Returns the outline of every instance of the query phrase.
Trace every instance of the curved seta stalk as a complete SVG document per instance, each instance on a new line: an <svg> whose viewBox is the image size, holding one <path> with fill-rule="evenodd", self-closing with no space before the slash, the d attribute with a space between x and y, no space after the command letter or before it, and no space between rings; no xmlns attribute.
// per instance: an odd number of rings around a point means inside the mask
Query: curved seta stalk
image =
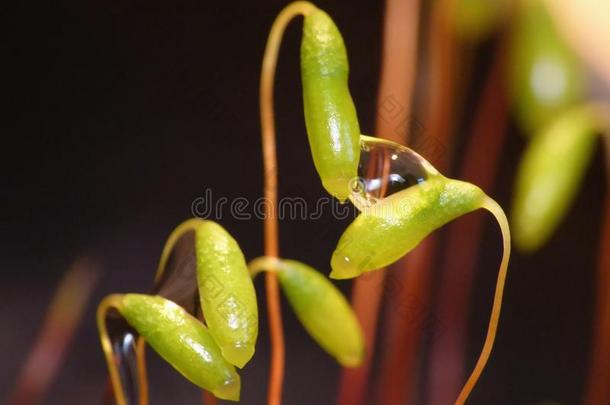
<svg viewBox="0 0 610 405"><path fill-rule="evenodd" d="M106 316L109 310L115 309L119 306L121 294L113 294L104 298L97 308L96 319L102 347L107 364L110 378L114 392L115 398L117 405L127 405L127 399L121 381L116 361L113 353L112 344L109 337L106 325Z"/></svg>
<svg viewBox="0 0 610 405"><path fill-rule="evenodd" d="M97 311L97 323L103 350L107 363L112 387L117 405L128 405L126 392L120 378L119 365L114 357L112 346L108 333L105 320L108 311L116 307L121 295L114 294L105 298L100 304ZM169 258L177 243L187 232L196 230L201 223L199 219L193 218L183 222L172 231L164 246L154 279L154 284L157 288L165 275ZM137 370L136 379L138 387L138 401L139 405L148 405L149 401L149 388L146 361L146 341L142 336L138 336L135 347L136 364ZM216 402L216 398L204 390L204 398L206 404L212 405Z"/></svg>
<svg viewBox="0 0 610 405"><path fill-rule="evenodd" d="M503 297L511 249L511 241L508 221L504 212L497 202L486 196L481 205L482 208L490 212L497 221L501 231L503 240L503 253L497 279L495 293L487 333L482 350L476 363L474 369L462 389L455 403L461 405L465 403L481 375L491 353L497 332Z"/></svg>
<svg viewBox="0 0 610 405"><path fill-rule="evenodd" d="M260 110L264 179L264 198L269 202L270 210L266 213L264 221L264 256L279 257L279 248L278 221L275 211L277 203L277 155L273 105L274 101L273 91L278 52L285 29L289 22L296 17L306 15L316 9L310 2L299 1L290 4L282 10L273 23L264 52L260 82ZM273 272L266 272L265 277L265 282L271 342L271 359L269 379L268 405L281 405L282 388L284 373L285 349L277 275Z"/></svg>

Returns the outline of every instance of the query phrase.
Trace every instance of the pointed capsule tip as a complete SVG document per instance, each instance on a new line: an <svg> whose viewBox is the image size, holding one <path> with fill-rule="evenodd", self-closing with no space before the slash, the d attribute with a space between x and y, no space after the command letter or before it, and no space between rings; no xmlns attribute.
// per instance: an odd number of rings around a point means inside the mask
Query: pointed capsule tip
<svg viewBox="0 0 610 405"><path fill-rule="evenodd" d="M333 269L328 276L329 277L336 280L343 280L351 278L357 277L361 274L360 273L354 269L347 267L337 268L333 267Z"/></svg>
<svg viewBox="0 0 610 405"><path fill-rule="evenodd" d="M362 273L355 264L350 262L350 258L346 256L339 254L335 252L332 257L331 262L331 268L332 270L329 277L333 279L348 279L356 277Z"/></svg>
<svg viewBox="0 0 610 405"><path fill-rule="evenodd" d="M249 361L253 357L255 350L253 346L249 345L226 345L221 347L222 354L225 359L232 364L242 369Z"/></svg>
<svg viewBox="0 0 610 405"><path fill-rule="evenodd" d="M356 368L360 366L363 360L364 356L364 350L363 350L359 353L346 356L343 356L339 358L337 358L337 361L342 365L340 366L351 368Z"/></svg>
<svg viewBox="0 0 610 405"><path fill-rule="evenodd" d="M547 231L540 225L541 221L538 217L531 215L524 209L523 209L513 211L511 227L513 232L513 238L515 245L520 252L526 254L532 254L542 246L546 242L549 235Z"/></svg>
<svg viewBox="0 0 610 405"><path fill-rule="evenodd" d="M235 401L239 401L241 388L241 383L239 375L235 374L235 376L227 380L224 384L212 391L212 392L217 398L226 400Z"/></svg>
<svg viewBox="0 0 610 405"><path fill-rule="evenodd" d="M527 233L527 231L520 231L517 229L515 229L514 235L514 241L515 245L520 252L524 254L532 254L540 248L546 241L546 239L541 238L537 235Z"/></svg>
<svg viewBox="0 0 610 405"><path fill-rule="evenodd" d="M341 204L345 203L349 197L350 191L349 186L350 178L341 178L323 179L322 182L323 186L329 194L338 199Z"/></svg>

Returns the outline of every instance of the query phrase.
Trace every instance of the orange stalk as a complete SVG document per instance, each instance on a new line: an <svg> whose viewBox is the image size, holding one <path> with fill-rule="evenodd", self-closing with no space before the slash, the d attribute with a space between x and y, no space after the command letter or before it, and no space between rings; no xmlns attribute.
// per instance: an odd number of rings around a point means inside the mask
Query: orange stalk
<svg viewBox="0 0 610 405"><path fill-rule="evenodd" d="M278 182L277 157L274 115L274 79L280 43L286 27L293 18L309 13L314 6L306 2L294 2L283 9L274 22L271 29L264 53L260 82L260 112L263 158L264 182L264 197L268 205L264 221L264 254L268 257L279 257L279 243L278 220L276 211L278 191ZM265 282L271 342L271 361L269 381L268 405L281 405L282 389L284 376L285 348L277 275L273 272L266 272L265 277Z"/></svg>
<svg viewBox="0 0 610 405"><path fill-rule="evenodd" d="M417 40L420 0L387 0L385 9L381 71L377 102L378 111L376 126L376 134L380 137L402 143L408 143L408 131L417 57ZM364 331L367 354L361 366L356 369L343 369L340 382L338 401L338 405L354 405L366 403L367 388L373 357L378 319L385 274L383 269L358 278L354 281L352 295L352 305Z"/></svg>
<svg viewBox="0 0 610 405"><path fill-rule="evenodd" d="M465 372L465 357L467 346L467 330L470 298L484 223L482 214L468 216L449 226L446 251L443 260L437 306L438 319L442 320L442 329L448 333L439 333L432 342L427 382L428 388L428 398L431 403L451 403L457 396L463 384ZM460 178L478 185L485 190L491 190L500 160L499 157L505 137L508 117L503 79L504 47L498 44L492 67L483 88L470 138L459 175Z"/></svg>

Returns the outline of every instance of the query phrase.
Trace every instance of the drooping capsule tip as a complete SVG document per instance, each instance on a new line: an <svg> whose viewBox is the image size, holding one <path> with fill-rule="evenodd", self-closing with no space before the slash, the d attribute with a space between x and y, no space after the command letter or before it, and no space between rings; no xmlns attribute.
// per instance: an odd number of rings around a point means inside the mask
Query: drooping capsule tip
<svg viewBox="0 0 610 405"><path fill-rule="evenodd" d="M354 176L350 177L332 178L322 178L322 182L323 186L330 194L336 198L342 203L346 202L350 194L350 190L349 185L351 180Z"/></svg>
<svg viewBox="0 0 610 405"><path fill-rule="evenodd" d="M233 345L229 344L221 347L222 354L225 359L232 364L242 369L249 361L253 357L255 350L253 346L249 345L243 345L237 344Z"/></svg>
<svg viewBox="0 0 610 405"><path fill-rule="evenodd" d="M235 373L231 378L226 380L224 384L216 388L212 392L217 398L236 402L240 400L241 382L239 375Z"/></svg>
<svg viewBox="0 0 610 405"><path fill-rule="evenodd" d="M358 347L353 349L351 353L344 354L341 356L337 357L337 361L344 367L355 368L360 366L364 360L365 354L364 340L361 330L360 332L360 337Z"/></svg>
<svg viewBox="0 0 610 405"><path fill-rule="evenodd" d="M514 215L512 225L514 242L519 251L526 254L532 253L539 249L548 239L548 235L545 235L536 228L531 222L527 221L524 215L520 216Z"/></svg>
<svg viewBox="0 0 610 405"><path fill-rule="evenodd" d="M337 361L344 367L355 368L360 366L363 360L364 356L364 352L361 353L363 354L356 354L348 356L343 356L339 358L337 358Z"/></svg>
<svg viewBox="0 0 610 405"><path fill-rule="evenodd" d="M337 249L333 254L331 261L331 272L329 277L333 279L348 279L356 277L361 274L360 268L357 263L350 259L350 257L343 254Z"/></svg>

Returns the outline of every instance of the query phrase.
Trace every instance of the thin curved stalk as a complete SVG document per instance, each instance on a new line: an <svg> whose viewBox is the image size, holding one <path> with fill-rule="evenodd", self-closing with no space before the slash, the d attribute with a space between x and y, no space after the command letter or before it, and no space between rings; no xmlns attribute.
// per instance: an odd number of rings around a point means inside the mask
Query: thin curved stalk
<svg viewBox="0 0 610 405"><path fill-rule="evenodd" d="M138 384L140 391L140 405L147 405L149 401L149 397L148 394L149 390L147 374L146 359L146 344L144 338L139 337L136 344L136 351L135 349L137 363L138 377Z"/></svg>
<svg viewBox="0 0 610 405"><path fill-rule="evenodd" d="M427 384L427 399L434 404L451 403L461 388L465 372L465 360L469 305L482 233L484 228L484 218L479 215L470 215L449 226L446 249L442 265L440 285L437 295L436 313L442 321L442 328L448 333L435 333L431 348ZM485 190L489 190L493 187L494 179L500 161L499 157L507 132L507 101L504 95L503 78L504 47L500 43L496 48L494 60L487 79L483 87L472 132L458 177L478 185Z"/></svg>
<svg viewBox="0 0 610 405"><path fill-rule="evenodd" d="M408 124L410 119L417 55L417 43L419 24L420 0L387 0L385 5L381 71L377 101L378 113L375 132L378 136L400 143L408 143ZM351 302L365 335L366 349L366 357L361 366L355 369L343 368L341 376L338 399L338 405L354 405L367 403L367 388L372 365L381 300L385 276L385 270L380 270L354 280ZM398 111L399 115L384 116L384 106L387 102Z"/></svg>
<svg viewBox="0 0 610 405"><path fill-rule="evenodd" d="M296 2L290 4L280 12L273 24L268 38L264 54L260 82L260 112L263 158L264 182L264 198L269 205L264 220L264 256L279 257L279 244L278 219L276 215L278 185L277 155L274 116L274 79L279 49L284 31L289 22L297 16L306 15L315 8L312 4L305 2ZM285 349L277 275L273 272L266 272L265 277L265 282L271 341L271 360L269 382L268 405L281 405L282 388L284 375Z"/></svg>
<svg viewBox="0 0 610 405"><path fill-rule="evenodd" d="M128 403L126 394L122 383L114 356L113 345L110 338L106 324L106 316L110 310L117 308L120 300L120 295L113 294L105 297L99 305L97 310L96 319L102 347L107 364L110 378L114 390L114 394L117 405L127 405Z"/></svg>
<svg viewBox="0 0 610 405"><path fill-rule="evenodd" d="M254 259L248 263L248 268L252 279L262 272L276 272L282 265L280 260L276 257L269 257L263 256Z"/></svg>
<svg viewBox="0 0 610 405"><path fill-rule="evenodd" d="M127 399L135 397L132 386L126 387L121 381L131 381L137 386L137 404L142 405L147 405L149 401L149 388L146 364L146 343L144 339L133 332L126 323L118 325L119 329L115 330L112 339L108 334L106 323L108 310L112 308L112 303L103 302L98 309L98 325L103 321L103 329L99 329L103 350L107 359L109 355L113 357L119 356L109 364L110 386L118 405L134 403ZM197 286L193 262L178 263L177 267L170 274L168 268L174 251L183 237L191 231L195 231L198 224L199 219L192 219L184 222L171 233L163 249L155 275L152 293L161 295L176 302L192 304L189 312L196 317L197 306L194 302L197 295ZM135 339L135 345L126 347L124 345L114 346L113 342L125 342L127 337ZM118 378L112 376L123 376ZM109 403L105 399L104 403Z"/></svg>
<svg viewBox="0 0 610 405"><path fill-rule="evenodd" d="M501 207L491 198L486 198L481 207L487 210L494 216L500 227L503 239L503 252L501 262L498 273L497 281L487 333L481 353L473 370L466 382L456 401L456 405L460 405L465 403L481 375L486 364L490 356L497 331L502 304L502 301L506 279L511 249L511 241L508 222L505 214Z"/></svg>

